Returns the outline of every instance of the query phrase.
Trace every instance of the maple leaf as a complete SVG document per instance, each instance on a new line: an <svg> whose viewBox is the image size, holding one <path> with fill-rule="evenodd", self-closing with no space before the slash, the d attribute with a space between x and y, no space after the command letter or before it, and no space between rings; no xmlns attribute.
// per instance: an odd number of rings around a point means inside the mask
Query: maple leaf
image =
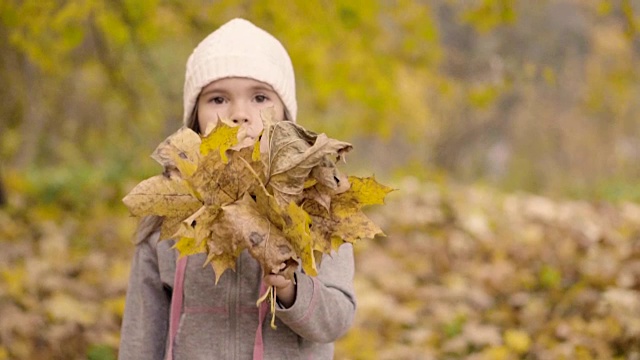
<svg viewBox="0 0 640 360"><path fill-rule="evenodd" d="M350 186L349 180L347 176L336 169L334 164L332 162L331 166L322 165L314 168L311 173L314 185L305 188L303 192L303 198L313 200L324 207L328 211L330 211L331 198L348 190L349 190ZM322 180L314 180L318 178Z"/></svg>
<svg viewBox="0 0 640 360"><path fill-rule="evenodd" d="M267 188L271 189L273 194L280 206L286 206L292 201L298 203L302 198L305 183L314 167L324 164L328 156L333 156L337 158L351 149L351 144L333 139L328 138L325 134L316 134L290 121L282 121L271 124L265 123L265 130L262 140L266 145L261 147L261 156L264 167Z"/></svg>
<svg viewBox="0 0 640 360"><path fill-rule="evenodd" d="M314 246L310 228L311 220L309 214L293 202L290 202L285 212L281 213L285 224L283 231L285 235L290 242L301 259L303 269L309 276L317 276L317 268L313 252Z"/></svg>
<svg viewBox="0 0 640 360"><path fill-rule="evenodd" d="M205 156L211 151L217 151L221 159L223 164L228 163L228 158L226 154L226 151L238 143L238 132L240 128L236 126L232 127L228 125L222 120L218 118L218 123L214 129L202 138L202 141L200 147L200 153Z"/></svg>
<svg viewBox="0 0 640 360"><path fill-rule="evenodd" d="M166 169L176 168L183 178L191 176L198 166L200 157L200 153L198 150L201 144L201 139L195 132L188 128L184 127L165 139L154 151L151 156L155 160L162 165Z"/></svg>
<svg viewBox="0 0 640 360"><path fill-rule="evenodd" d="M377 182L374 177L361 178L352 176L349 176L348 179L350 186L349 190L337 196L338 204L335 210L339 212L342 211L350 211L350 208L355 207L359 209L367 205L384 204L384 197L390 192L394 190Z"/></svg>
<svg viewBox="0 0 640 360"><path fill-rule="evenodd" d="M188 184L180 178L171 178L161 175L157 175L141 182L135 187L131 191L123 200L125 204L134 216L156 215L168 217L180 218L184 218L192 213L202 205L194 195Z"/></svg>
<svg viewBox="0 0 640 360"><path fill-rule="evenodd" d="M193 238L198 244L206 242L211 236L212 232L211 228L220 210L220 207L214 206L208 206L204 205L181 223L180 229L176 233L176 237Z"/></svg>
<svg viewBox="0 0 640 360"><path fill-rule="evenodd" d="M347 177L338 170L334 161L327 155L325 155L320 163L312 169L310 175L312 179L316 180L317 183L332 190L332 192L336 194L348 190L349 186Z"/></svg>
<svg viewBox="0 0 640 360"><path fill-rule="evenodd" d="M240 199L243 195L257 180L253 175L256 171L262 174L262 164L256 156L256 148L260 148L257 143L251 148L234 149L237 139L238 127L232 128L220 121L218 125L209 135L203 138L200 148L203 157L199 166L188 181L202 198L203 202L208 205L220 205L227 204Z"/></svg>
<svg viewBox="0 0 640 360"><path fill-rule="evenodd" d="M198 254L199 253L203 253L207 252L207 244L203 241L199 241L194 238L186 237L180 237L176 243L173 248L178 250L181 257Z"/></svg>
<svg viewBox="0 0 640 360"><path fill-rule="evenodd" d="M312 198L308 198L301 206L310 215L313 224L312 233L314 240L314 250L327 253L338 248L344 242L352 243L362 238L372 238L378 235L383 235L383 231L365 215L361 210L364 206L384 203L384 198L392 189L376 182L373 177L364 179L350 176L348 179L351 186L348 190L336 195L331 198L330 209Z"/></svg>
<svg viewBox="0 0 640 360"><path fill-rule="evenodd" d="M247 248L252 256L260 263L265 274L272 273L280 273L284 266L295 268L295 263L296 254L291 244L280 230L259 212L257 204L248 193L243 198L231 204L222 207L220 216L212 228L212 241L224 242L219 247L231 246L231 254L237 250Z"/></svg>
<svg viewBox="0 0 640 360"><path fill-rule="evenodd" d="M255 178L253 174L262 174L263 165L259 160L253 160L254 153L251 148L244 148L237 151L229 151L230 163L225 166L217 180L222 191L234 200L239 200L251 188L259 182L264 180L261 177Z"/></svg>

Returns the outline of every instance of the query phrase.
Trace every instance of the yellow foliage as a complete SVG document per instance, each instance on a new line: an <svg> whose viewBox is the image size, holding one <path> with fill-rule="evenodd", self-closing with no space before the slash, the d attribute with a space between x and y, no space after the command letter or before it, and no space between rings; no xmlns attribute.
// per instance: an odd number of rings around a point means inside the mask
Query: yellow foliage
<svg viewBox="0 0 640 360"><path fill-rule="evenodd" d="M6 290L8 294L13 296L18 297L25 292L26 278L26 271L24 266L14 266L14 268L10 270L8 269L3 269L0 271L3 281L6 285Z"/></svg>
<svg viewBox="0 0 640 360"><path fill-rule="evenodd" d="M205 157L211 150L219 151L220 156L224 164L228 163L228 158L226 154L226 151L238 143L237 135L240 128L238 127L231 127L219 119L217 126L209 133L202 138L202 142L200 148L200 153Z"/></svg>
<svg viewBox="0 0 640 360"><path fill-rule="evenodd" d="M48 314L53 321L69 321L78 323L84 325L92 325L97 319L99 310L96 303L89 303L81 301L76 298L61 292L57 292L43 304Z"/></svg>
<svg viewBox="0 0 640 360"><path fill-rule="evenodd" d="M482 351L482 355L480 358L484 360L515 360L516 358L512 352L505 346L492 346Z"/></svg>
<svg viewBox="0 0 640 360"><path fill-rule="evenodd" d="M126 300L126 296L121 296L117 298L108 299L104 301L103 306L110 312L116 315L121 318L123 316L125 307Z"/></svg>
<svg viewBox="0 0 640 360"><path fill-rule="evenodd" d="M173 247L179 251L181 257L198 254L199 253L203 253L207 251L206 242L201 239L197 240L194 238L180 237L177 241Z"/></svg>
<svg viewBox="0 0 640 360"><path fill-rule="evenodd" d="M317 269L315 259L313 252L314 248L310 229L311 221L309 214L293 202L290 202L283 216L286 216L283 231L286 236L291 239L295 249L301 259L304 271L311 276L317 276Z"/></svg>
<svg viewBox="0 0 640 360"><path fill-rule="evenodd" d="M523 354L529 351L531 344L531 340L529 336L526 332L520 330L510 329L504 332L504 341L506 346L510 349L518 354Z"/></svg>

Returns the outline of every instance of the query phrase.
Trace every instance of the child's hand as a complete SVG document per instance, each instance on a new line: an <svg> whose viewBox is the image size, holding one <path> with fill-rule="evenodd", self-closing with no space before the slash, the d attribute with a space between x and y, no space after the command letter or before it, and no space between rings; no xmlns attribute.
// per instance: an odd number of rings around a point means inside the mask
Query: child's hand
<svg viewBox="0 0 640 360"><path fill-rule="evenodd" d="M276 296L278 300L283 307L288 308L294 303L296 295L296 286L292 280L286 279L283 275L269 274L264 277L263 282L268 286L274 286L276 289Z"/></svg>

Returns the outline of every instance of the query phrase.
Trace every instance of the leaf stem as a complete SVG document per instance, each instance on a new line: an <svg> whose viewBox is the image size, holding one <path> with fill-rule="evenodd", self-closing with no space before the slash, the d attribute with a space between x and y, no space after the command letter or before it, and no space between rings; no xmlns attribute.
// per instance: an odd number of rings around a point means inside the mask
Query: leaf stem
<svg viewBox="0 0 640 360"><path fill-rule="evenodd" d="M273 286L269 286L266 292L257 300L256 305L256 306L260 306L262 302L266 301L268 297L269 298L270 304L270 309L272 316L271 320L270 325L272 329L277 329L277 326L275 324L275 315L276 297L277 291L276 293L276 288Z"/></svg>
<svg viewBox="0 0 640 360"><path fill-rule="evenodd" d="M256 305L257 306L259 307L261 303L265 301L270 294L270 291L272 286L270 286L264 294L257 300Z"/></svg>
<svg viewBox="0 0 640 360"><path fill-rule="evenodd" d="M271 286L271 296L270 300L271 304L271 311L272 315L271 324L270 324L272 329L277 329L277 327L275 324L275 315L276 295L276 290L275 286Z"/></svg>

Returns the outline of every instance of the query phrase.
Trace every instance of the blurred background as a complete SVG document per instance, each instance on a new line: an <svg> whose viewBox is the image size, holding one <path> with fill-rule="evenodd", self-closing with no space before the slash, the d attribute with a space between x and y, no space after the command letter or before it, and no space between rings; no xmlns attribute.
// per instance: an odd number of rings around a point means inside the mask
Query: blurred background
<svg viewBox="0 0 640 360"><path fill-rule="evenodd" d="M158 143L180 127L185 61L200 40L231 18L244 17L275 35L288 49L296 70L300 123L307 128L355 144L345 168L348 173L363 176L375 174L379 181L399 189L388 197L388 204L368 211L388 236L356 244L358 311L355 327L337 344L336 359L640 359L640 55L640 0L565 0L297 1L285 2L243 1L78 0L1 0L0 5L0 303L0 359L115 359L136 223L120 200L140 181L162 170L149 156Z"/></svg>

